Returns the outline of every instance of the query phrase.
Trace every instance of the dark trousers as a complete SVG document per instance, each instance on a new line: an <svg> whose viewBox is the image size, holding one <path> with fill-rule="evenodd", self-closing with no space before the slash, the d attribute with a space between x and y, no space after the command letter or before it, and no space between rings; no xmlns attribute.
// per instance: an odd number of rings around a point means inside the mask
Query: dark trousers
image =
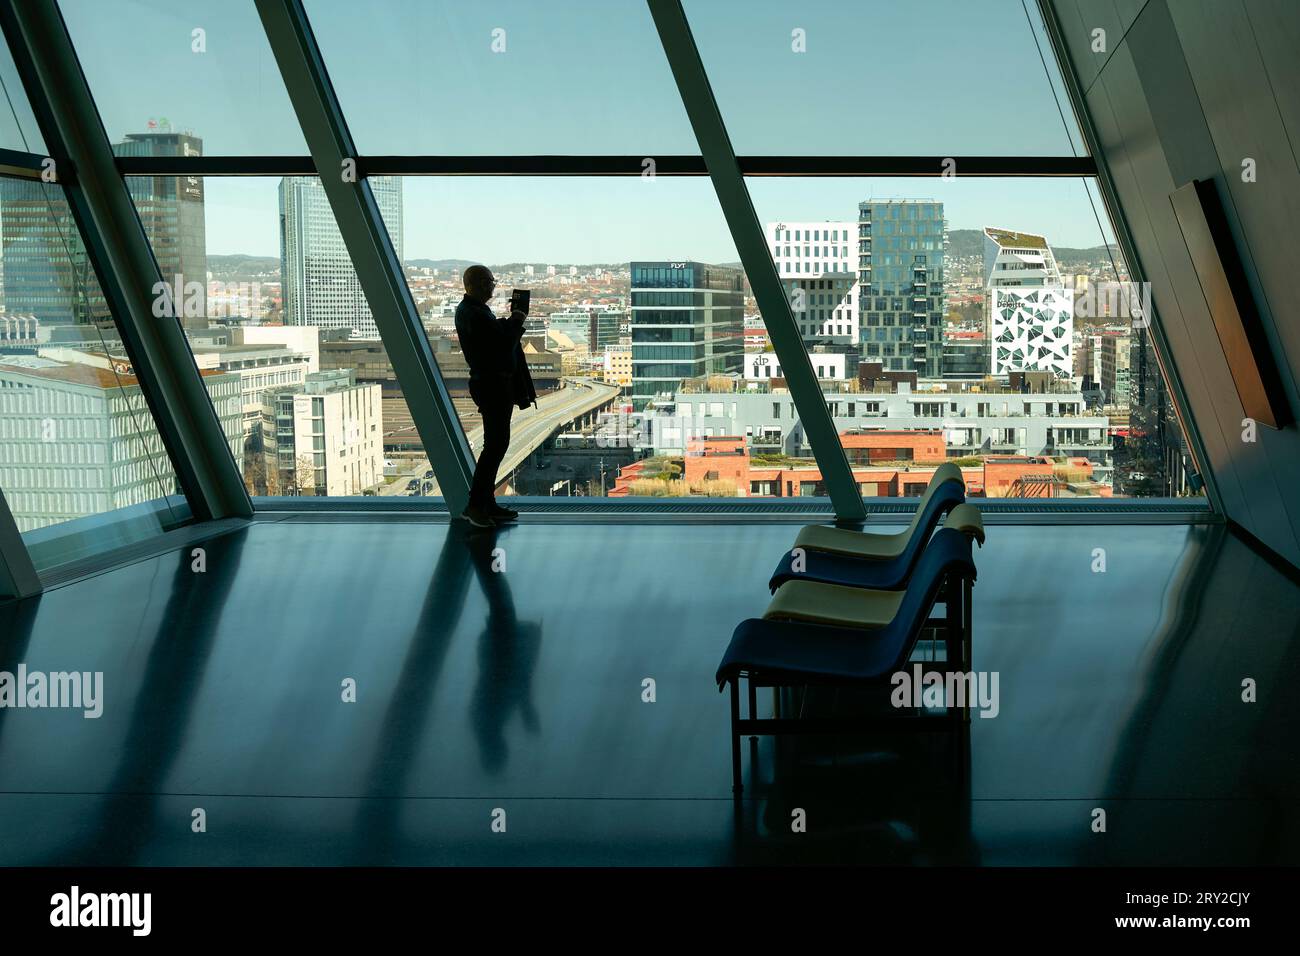
<svg viewBox="0 0 1300 956"><path fill-rule="evenodd" d="M510 424L514 406L508 395L503 392L491 395L474 395L483 422L483 446L478 458L470 490L469 503L481 507L488 507L494 502L497 471L507 452L510 439ZM472 389L472 394L479 389Z"/></svg>

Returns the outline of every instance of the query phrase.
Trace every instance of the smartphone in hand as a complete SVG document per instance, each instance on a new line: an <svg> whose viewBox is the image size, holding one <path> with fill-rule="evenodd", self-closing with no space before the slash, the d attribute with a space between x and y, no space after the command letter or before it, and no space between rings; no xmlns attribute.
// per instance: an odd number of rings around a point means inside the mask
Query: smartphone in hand
<svg viewBox="0 0 1300 956"><path fill-rule="evenodd" d="M514 289L511 294L510 305L512 313L516 310L526 314L529 312L530 298L530 290L524 289Z"/></svg>

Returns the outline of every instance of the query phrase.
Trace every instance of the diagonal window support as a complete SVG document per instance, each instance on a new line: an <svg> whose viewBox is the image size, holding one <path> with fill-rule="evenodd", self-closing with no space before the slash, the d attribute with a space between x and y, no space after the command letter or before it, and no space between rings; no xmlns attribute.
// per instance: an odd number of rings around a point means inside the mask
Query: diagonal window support
<svg viewBox="0 0 1300 956"><path fill-rule="evenodd" d="M118 172L111 146L55 0L27 0L21 3L0 2L0 23L70 208L112 315L116 320L137 379L191 509L200 520L252 516L252 506L179 322L153 318L154 295L163 278L124 181Z"/></svg>
<svg viewBox="0 0 1300 956"><path fill-rule="evenodd" d="M42 586L12 514L2 493L0 493L0 602L24 598L41 593Z"/></svg>
<svg viewBox="0 0 1300 956"><path fill-rule="evenodd" d="M356 172L356 151L301 0L257 0L256 5L325 193L415 425L449 509L457 514L467 503L475 461L418 316L417 309L368 181Z"/></svg>
<svg viewBox="0 0 1300 956"><path fill-rule="evenodd" d="M859 520L866 516L864 503L814 371L752 204L738 161L715 99L680 0L646 0L719 201L817 463L838 519Z"/></svg>

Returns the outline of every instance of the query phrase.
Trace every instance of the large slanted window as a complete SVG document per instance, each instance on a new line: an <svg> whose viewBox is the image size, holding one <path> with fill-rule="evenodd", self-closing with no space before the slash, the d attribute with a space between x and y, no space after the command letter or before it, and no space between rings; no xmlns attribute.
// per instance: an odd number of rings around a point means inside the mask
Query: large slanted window
<svg viewBox="0 0 1300 956"><path fill-rule="evenodd" d="M538 407L515 412L515 434L506 465L510 490L523 494L590 495L743 494L736 475L724 480L684 463L683 434L663 409L679 391L700 391L707 380L737 381L743 367L745 276L709 181L703 177L620 177L406 177L403 188L408 255L407 276L440 367L472 447L481 448L481 422L469 395L466 365L456 337L453 312L462 295L461 271L468 262L490 262L498 281L495 311L504 315L513 287L531 289L531 311L524 338L524 355L539 396ZM730 427L721 416L708 431L721 437ZM514 220L521 228L500 228ZM641 459L656 459L647 470Z"/></svg>
<svg viewBox="0 0 1300 956"><path fill-rule="evenodd" d="M440 156L621 155L640 158L697 152L694 137L644 0L565 0L543 3L521 0L369 0L362 16L354 5L336 0L306 0L305 7L357 147L363 155Z"/></svg>
<svg viewBox="0 0 1300 956"><path fill-rule="evenodd" d="M183 524L191 516L120 334L103 295L61 187L37 179L0 178L0 394L0 487L38 570L48 570ZM203 379L218 408L229 412L237 395L234 379L212 373Z"/></svg>
<svg viewBox="0 0 1300 956"><path fill-rule="evenodd" d="M1195 494L1201 485L1147 334L1150 306L1132 286L1034 2L922 4L687 0L682 5L820 392L799 404L825 403L857 486L866 497L910 496L939 461L957 461L976 496L1087 499ZM497 313L514 287L533 292L524 353L540 406L517 412L512 446L500 475L503 493L614 496L822 496L828 487L724 217L649 9L644 2L381 0L366 5L304 0L309 23L413 302L454 418L477 453L482 435L453 321L465 266L483 262L498 275ZM148 0L60 0L84 70L200 370L239 381L229 404L230 446L253 496L405 497L441 491L314 168L254 4ZM121 70L124 56L150 69Z"/></svg>
<svg viewBox="0 0 1300 956"><path fill-rule="evenodd" d="M434 484L407 406L320 182L313 176L155 176L129 176L127 182L199 369L206 374L222 373L237 380L239 400L230 444L248 493L255 497L383 497L433 491ZM388 216L395 249L403 250L402 180L376 177L370 180L381 209Z"/></svg>
<svg viewBox="0 0 1300 956"><path fill-rule="evenodd" d="M110 140L116 145L132 134L171 132L196 136L204 155L305 155L307 148L252 1L216 2L209 0L60 0L63 15ZM182 157L200 154L181 151Z"/></svg>
<svg viewBox="0 0 1300 956"><path fill-rule="evenodd" d="M1137 293L1090 179L961 176L949 179L750 177L748 187L780 268L788 264L777 235L795 229L837 237L807 273L780 271L806 346L858 482L873 484L881 496L904 495L915 473L946 459L962 466L970 492L991 497L1101 498L1186 493L1186 474L1175 472L1163 486L1161 455L1152 448L1151 428L1178 429L1143 354L1146 329L1128 310ZM813 469L808 447L790 445L763 453L765 463ZM755 374L745 399L767 414L767 401L781 386Z"/></svg>

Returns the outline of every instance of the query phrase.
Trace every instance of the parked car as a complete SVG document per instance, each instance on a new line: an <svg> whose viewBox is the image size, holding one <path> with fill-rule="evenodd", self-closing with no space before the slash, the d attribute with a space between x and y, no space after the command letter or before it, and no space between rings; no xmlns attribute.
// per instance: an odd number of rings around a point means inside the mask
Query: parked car
<svg viewBox="0 0 1300 956"><path fill-rule="evenodd" d="M408 481L406 486L408 490L415 490L419 488L419 479L412 479Z"/></svg>

